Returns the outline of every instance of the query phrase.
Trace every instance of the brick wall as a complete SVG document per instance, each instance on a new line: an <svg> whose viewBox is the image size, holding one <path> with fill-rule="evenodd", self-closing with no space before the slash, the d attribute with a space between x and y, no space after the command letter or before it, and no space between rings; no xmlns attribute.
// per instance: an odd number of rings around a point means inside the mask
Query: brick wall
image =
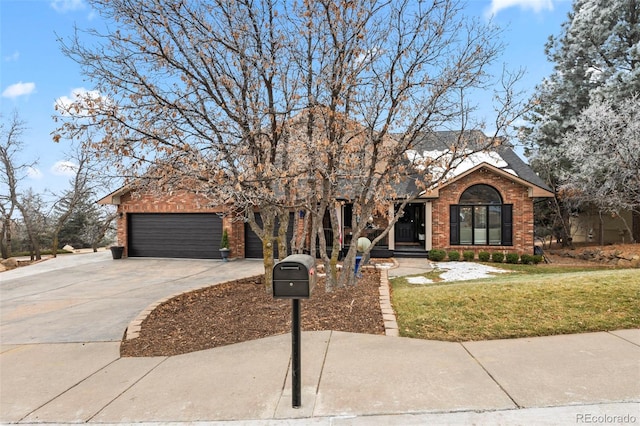
<svg viewBox="0 0 640 426"><path fill-rule="evenodd" d="M533 199L528 196L528 188L483 168L452 183L440 190L439 198L433 200L432 245L433 249L457 250L462 251L466 250L481 251L501 251L533 254L534 239ZM466 189L475 184L487 184L498 190L505 204L513 204L513 246L450 246L449 241L449 205L458 203L461 195ZM118 213L122 213L122 217L118 216L117 223L118 243L125 246L124 256L127 255L126 245L127 239L127 213L224 213L224 206L210 206L208 199L193 193L178 192L160 197L153 195L142 195L127 193L121 197L121 203L118 207ZM245 253L245 227L243 221L233 219L232 215L224 215L223 220L223 228L227 229L231 247L231 257L243 258Z"/></svg>
<svg viewBox="0 0 640 426"><path fill-rule="evenodd" d="M440 190L439 197L433 201L433 217L432 230L433 234L432 243L434 249L456 250L462 251L471 250L477 253L481 251L501 251L533 254L534 238L533 198L528 197L528 188L520 184L496 174L485 168L481 169L454 182ZM450 245L449 218L450 204L458 204L460 197L465 190L474 184L486 184L495 188L500 194L504 204L513 204L513 246L480 246Z"/></svg>
<svg viewBox="0 0 640 426"><path fill-rule="evenodd" d="M180 191L162 196L147 194L126 193L121 198L121 204L117 206L118 215L117 220L117 234L118 244L125 246L124 256L127 256L127 213L224 213L224 206L210 206L210 201L204 197L197 194ZM223 220L223 229L227 229L230 243L231 257L244 258L245 251L244 230L244 222L232 219L231 215L224 215Z"/></svg>

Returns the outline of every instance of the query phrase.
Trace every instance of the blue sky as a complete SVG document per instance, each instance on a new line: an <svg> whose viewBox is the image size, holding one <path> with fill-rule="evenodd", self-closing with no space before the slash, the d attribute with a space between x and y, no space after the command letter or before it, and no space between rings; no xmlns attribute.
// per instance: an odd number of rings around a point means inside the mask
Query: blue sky
<svg viewBox="0 0 640 426"><path fill-rule="evenodd" d="M65 166L70 148L66 142L54 143L50 135L57 127L52 118L55 102L62 97L71 97L75 90L91 90L91 83L85 80L80 73L79 66L61 53L57 38L71 36L75 24L80 28L100 27L99 15L82 0L0 0L0 110L5 123L15 110L28 127L23 137L24 149L21 153L22 163L37 161L37 166L28 178L21 182L22 188L31 187L38 193L43 193L47 190L59 191L68 187L68 170ZM495 23L505 28L504 41L506 48L497 65L499 72L503 63L512 69L523 67L527 72L520 86L529 95L533 94L535 86L551 73L553 64L547 62L544 52L544 44L550 35L557 35L571 8L571 0L467 0L466 14L487 19L492 15Z"/></svg>

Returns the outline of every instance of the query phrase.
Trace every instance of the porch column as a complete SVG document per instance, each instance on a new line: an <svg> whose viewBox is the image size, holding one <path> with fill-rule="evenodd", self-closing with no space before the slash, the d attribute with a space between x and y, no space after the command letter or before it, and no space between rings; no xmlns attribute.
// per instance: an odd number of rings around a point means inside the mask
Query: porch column
<svg viewBox="0 0 640 426"><path fill-rule="evenodd" d="M390 230L388 234L388 246L389 250L395 250L395 226L390 229ZM390 203L388 211L389 222L393 219L395 212L394 203Z"/></svg>
<svg viewBox="0 0 640 426"><path fill-rule="evenodd" d="M338 219L338 225L340 240L341 249L345 248L344 241L344 225L343 227L344 219L344 207L343 203L338 202L334 202L334 207L336 211L336 215ZM333 243L332 241L331 244Z"/></svg>
<svg viewBox="0 0 640 426"><path fill-rule="evenodd" d="M431 201L427 201L424 205L425 210L424 214L425 220L425 250L432 250L432 205Z"/></svg>

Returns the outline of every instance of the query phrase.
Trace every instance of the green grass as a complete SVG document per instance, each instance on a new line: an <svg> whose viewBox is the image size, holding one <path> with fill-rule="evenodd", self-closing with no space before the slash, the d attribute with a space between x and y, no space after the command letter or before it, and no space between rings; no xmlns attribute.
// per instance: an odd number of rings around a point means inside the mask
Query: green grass
<svg viewBox="0 0 640 426"><path fill-rule="evenodd" d="M616 269L594 270L594 268L549 266L544 268L528 265L508 265L500 264L500 268L509 269L515 272L499 275L494 278L464 282L438 283L427 285L410 285L402 278L392 279L392 302L396 313L401 336L450 341L464 341L537 336L623 329L640 327L640 269Z"/></svg>

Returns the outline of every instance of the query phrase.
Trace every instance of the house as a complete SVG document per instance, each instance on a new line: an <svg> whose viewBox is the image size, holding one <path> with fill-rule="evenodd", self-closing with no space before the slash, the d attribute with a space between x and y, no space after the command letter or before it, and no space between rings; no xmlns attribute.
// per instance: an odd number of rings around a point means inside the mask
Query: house
<svg viewBox="0 0 640 426"><path fill-rule="evenodd" d="M551 191L526 163L519 158L510 146L502 145L489 152L470 153L450 170L443 170L444 178L438 185L420 193L404 210L404 214L389 233L377 246L372 256L424 256L431 249L487 251L502 251L532 254L534 245L534 202L536 198L553 197ZM101 199L99 203L116 205L118 213L118 241L125 246L125 257L156 257L220 258L219 247L223 227L227 229L231 245L232 258L262 258L262 243L246 223L223 213L229 206L213 206L201 195L184 191L168 194L161 197L137 193L133 188L125 186ZM447 139L454 133L440 132L436 138L426 137L415 145L408 155L417 157L446 152L448 145ZM350 225L353 206L345 201L336 200L335 207L341 220L342 244L346 247L350 242ZM367 234L372 239L389 223L385 217L373 218ZM403 194L418 191L412 182L404 182ZM391 200L388 207L389 215L393 215L397 204ZM292 220L288 234L293 235Z"/></svg>
<svg viewBox="0 0 640 426"><path fill-rule="evenodd" d="M573 243L580 243L604 245L607 244L622 244L640 241L640 214L627 210L619 213L621 214L601 213L595 208L584 208L580 212L573 215L569 218L570 228L570 233Z"/></svg>

